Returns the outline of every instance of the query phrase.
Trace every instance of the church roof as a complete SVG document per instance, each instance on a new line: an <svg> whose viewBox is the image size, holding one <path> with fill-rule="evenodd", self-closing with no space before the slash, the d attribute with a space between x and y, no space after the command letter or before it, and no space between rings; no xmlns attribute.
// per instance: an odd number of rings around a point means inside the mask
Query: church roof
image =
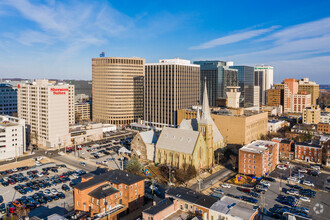
<svg viewBox="0 0 330 220"><path fill-rule="evenodd" d="M210 114L210 110L209 106L207 90L206 83L206 79L205 81L203 97L202 110L201 120L199 122L203 124L210 124L212 120L213 121Z"/></svg>
<svg viewBox="0 0 330 220"><path fill-rule="evenodd" d="M156 145L156 148L174 151L183 153L188 154L192 154L194 150L197 140L198 140L199 132L197 131L185 129L176 128L165 127L162 131Z"/></svg>
<svg viewBox="0 0 330 220"><path fill-rule="evenodd" d="M150 131L141 132L139 133L145 144L149 144L154 143L154 145L157 141L157 137L154 131L155 130L148 130Z"/></svg>

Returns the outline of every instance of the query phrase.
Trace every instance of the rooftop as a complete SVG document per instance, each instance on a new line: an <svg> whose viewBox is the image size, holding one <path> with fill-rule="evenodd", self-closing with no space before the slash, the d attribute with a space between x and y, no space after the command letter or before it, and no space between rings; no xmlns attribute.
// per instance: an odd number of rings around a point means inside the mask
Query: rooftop
<svg viewBox="0 0 330 220"><path fill-rule="evenodd" d="M322 148L322 147L318 141L313 141L309 142L296 142L295 145L298 146L296 145L305 146L318 148Z"/></svg>
<svg viewBox="0 0 330 220"><path fill-rule="evenodd" d="M171 198L168 198L164 199L160 201L155 205L150 207L147 209L142 212L144 212L151 215L154 215L165 209L173 204L173 199Z"/></svg>
<svg viewBox="0 0 330 220"><path fill-rule="evenodd" d="M79 190L84 190L91 187L99 184L104 182L110 182L116 184L122 184L131 185L138 182L139 182L145 179L143 177L136 175L120 170L116 169L118 170L111 170L105 173L100 174L95 176L91 179L85 182L83 182L73 187L78 189Z"/></svg>
<svg viewBox="0 0 330 220"><path fill-rule="evenodd" d="M248 204L244 203L237 199L225 196L212 205L210 209L224 214L229 215L236 217L238 217L245 220L250 220L253 215L257 211L253 210L253 206Z"/></svg>
<svg viewBox="0 0 330 220"><path fill-rule="evenodd" d="M240 151L255 153L261 154L262 153L267 150L269 146L273 146L278 144L277 143L272 141L258 140L257 141L253 141L253 142L240 148Z"/></svg>
<svg viewBox="0 0 330 220"><path fill-rule="evenodd" d="M187 188L181 187L174 187L176 188L171 188L167 190L166 194L179 200L183 200L188 202L193 203L206 208L210 208L218 199L217 199L213 197L202 194Z"/></svg>
<svg viewBox="0 0 330 220"><path fill-rule="evenodd" d="M102 199L106 197L115 193L119 192L118 190L114 188L109 184L106 184L102 185L90 192L87 194L94 198L98 199Z"/></svg>

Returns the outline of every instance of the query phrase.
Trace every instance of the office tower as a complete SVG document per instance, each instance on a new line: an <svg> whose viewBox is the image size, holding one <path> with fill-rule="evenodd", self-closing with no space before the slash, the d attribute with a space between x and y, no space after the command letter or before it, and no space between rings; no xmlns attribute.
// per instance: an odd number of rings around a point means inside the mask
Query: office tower
<svg viewBox="0 0 330 220"><path fill-rule="evenodd" d="M91 102L87 101L85 102L76 102L75 105L75 116L77 121L81 122L86 121L90 121L91 119Z"/></svg>
<svg viewBox="0 0 330 220"><path fill-rule="evenodd" d="M19 118L25 119L26 123L30 125L31 141L36 144L40 144L44 146L53 148L66 146L72 144L70 141L69 130L69 125L74 124L74 86L62 83L51 82L47 80L36 80L35 82L28 84L18 84L18 114Z"/></svg>
<svg viewBox="0 0 330 220"><path fill-rule="evenodd" d="M240 86L241 97L240 98L240 106L249 107L256 106L260 103L255 103L255 93L256 93L255 89L257 89L255 86L255 80L254 67L246 66L230 66L229 68L238 70L238 86Z"/></svg>
<svg viewBox="0 0 330 220"><path fill-rule="evenodd" d="M13 117L9 116L2 116L4 115L0 116L0 160L22 156L23 154L26 150L26 139L25 124L25 120L23 119Z"/></svg>
<svg viewBox="0 0 330 220"><path fill-rule="evenodd" d="M259 86L260 104L265 105L266 103L267 98L265 97L267 96L266 91L272 87L273 83L273 68L272 66L264 65L259 65L254 67L255 79L255 86Z"/></svg>
<svg viewBox="0 0 330 220"><path fill-rule="evenodd" d="M306 92L306 94L311 94L311 103L312 105L316 105L319 97L319 85L314 82L310 81L309 82L309 78L304 78L300 80L298 80L298 92Z"/></svg>
<svg viewBox="0 0 330 220"><path fill-rule="evenodd" d="M270 106L277 106L282 105L283 107L284 90L279 88L272 88L267 90L267 105Z"/></svg>
<svg viewBox="0 0 330 220"><path fill-rule="evenodd" d="M199 65L191 64L189 60L185 60L177 58L173 59L166 59L162 60L158 63L152 63L146 64L145 71L145 98L144 119L149 125L161 127L164 126L176 126L177 118L177 110L182 109L189 108L199 103L200 93L200 69Z"/></svg>
<svg viewBox="0 0 330 220"><path fill-rule="evenodd" d="M8 115L12 116L17 113L17 93L16 89L13 88L13 86L7 83L1 83L0 86L0 115Z"/></svg>
<svg viewBox="0 0 330 220"><path fill-rule="evenodd" d="M200 94L200 103L202 100L202 93L205 80L206 79L209 100L210 106L216 106L220 105L226 98L226 86L238 86L238 71L234 69L231 69L228 67L233 65L233 62L229 61L230 62L220 61L194 61L194 64L200 65L200 82L201 80L200 89L201 93Z"/></svg>
<svg viewBox="0 0 330 220"><path fill-rule="evenodd" d="M96 122L108 123L118 125L128 125L133 122L137 122L138 120L143 118L143 83L145 59L139 58L100 57L102 58L92 58L92 93L93 97L92 112L92 120Z"/></svg>
<svg viewBox="0 0 330 220"><path fill-rule="evenodd" d="M228 86L227 89L227 93L226 91L227 97L227 107L232 108L239 108L239 102L240 92L238 91L240 87L238 86Z"/></svg>

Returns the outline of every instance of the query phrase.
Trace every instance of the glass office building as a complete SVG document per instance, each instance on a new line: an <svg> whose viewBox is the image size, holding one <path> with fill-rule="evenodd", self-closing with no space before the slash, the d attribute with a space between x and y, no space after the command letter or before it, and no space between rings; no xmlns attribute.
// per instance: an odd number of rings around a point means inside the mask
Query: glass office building
<svg viewBox="0 0 330 220"><path fill-rule="evenodd" d="M254 85L255 84L255 80L254 67L248 66L230 66L229 68L238 70L238 86L240 86L240 90L241 94L240 99L240 106L249 107L254 106L255 104L255 92L259 92L254 90L256 89Z"/></svg>
<svg viewBox="0 0 330 220"><path fill-rule="evenodd" d="M0 83L0 115L8 115L12 116L16 114L17 112L17 93L16 89L14 89L12 85L6 83L2 83L1 85Z"/></svg>
<svg viewBox="0 0 330 220"><path fill-rule="evenodd" d="M208 93L209 103L210 106L217 106L219 102L218 101L222 99L226 99L226 90L227 86L236 86L238 82L238 74L237 70L232 69L228 68L229 65L233 65L233 62L217 61L195 61L194 64L200 65L200 103L202 102L202 98L203 94L205 79L206 81L207 89Z"/></svg>

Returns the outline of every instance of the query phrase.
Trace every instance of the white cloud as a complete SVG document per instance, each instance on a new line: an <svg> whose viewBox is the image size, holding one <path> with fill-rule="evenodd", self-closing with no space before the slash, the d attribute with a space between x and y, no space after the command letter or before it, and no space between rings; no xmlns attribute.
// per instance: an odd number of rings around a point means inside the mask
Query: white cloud
<svg viewBox="0 0 330 220"><path fill-rule="evenodd" d="M222 45L224 45L238 42L256 37L272 31L277 28L279 27L277 26L273 26L269 28L255 30L247 31L246 31L239 33L229 35L215 39L212 40L201 44L201 45L191 47L190 49L196 49L194 50L203 49L207 49Z"/></svg>

